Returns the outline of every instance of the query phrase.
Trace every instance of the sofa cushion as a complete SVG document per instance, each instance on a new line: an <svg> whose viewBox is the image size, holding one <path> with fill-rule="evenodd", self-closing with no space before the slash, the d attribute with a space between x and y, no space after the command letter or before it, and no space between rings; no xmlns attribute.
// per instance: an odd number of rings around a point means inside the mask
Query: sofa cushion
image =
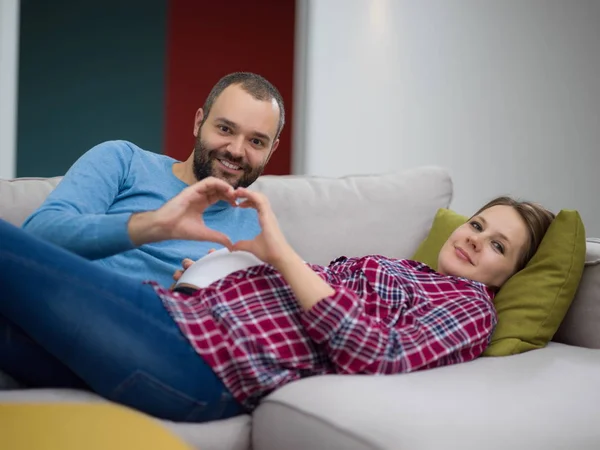
<svg viewBox="0 0 600 450"><path fill-rule="evenodd" d="M229 419L199 424L191 423L176 423L171 421L155 419L195 449L206 450L250 450L250 436L252 420L250 415L243 415ZM9 402L20 403L108 403L108 401L91 392L68 389L29 389L25 390L14 390L0 391L0 404Z"/></svg>
<svg viewBox="0 0 600 450"><path fill-rule="evenodd" d="M21 226L27 217L36 209L41 205L49 194L56 186L62 177L55 177L53 178L21 178L10 180L0 180L0 219L4 220L17 226Z"/></svg>
<svg viewBox="0 0 600 450"><path fill-rule="evenodd" d="M406 374L385 376L335 375L310 378L289 384L267 397L253 414L252 448L262 450L349 449L472 450L595 449L600 447L600 391L597 386L600 375L600 352L551 342L546 348L505 358L480 358L470 362Z"/></svg>
<svg viewBox="0 0 600 450"><path fill-rule="evenodd" d="M554 338L555 341L571 345L600 349L600 239L590 238L587 240L586 257L586 265L574 300Z"/></svg>
<svg viewBox="0 0 600 450"><path fill-rule="evenodd" d="M448 206L452 197L452 184L449 173L444 169L433 167L422 167L401 172L379 175L347 176L338 178L300 176L262 176L252 185L252 189L265 193L269 199L283 231L291 244L306 261L317 264L326 264L340 256L361 256L369 254L378 254L398 258L409 258L428 233L437 210Z"/></svg>
<svg viewBox="0 0 600 450"><path fill-rule="evenodd" d="M523 270L511 277L496 295L494 302L498 315L498 324L492 336L491 343L483 354L487 356L501 356L519 353L545 346L553 337L565 316L574 298L584 268L585 256L585 233L583 224L577 211L564 210L559 212L547 232L535 255ZM431 232L415 254L415 259L437 267L437 258L440 248L457 226L465 222L468 218L449 210L442 210L436 216Z"/></svg>
<svg viewBox="0 0 600 450"><path fill-rule="evenodd" d="M37 404L15 403L0 403L0 415L3 424L2 447L14 450L52 450L58 448L62 450L101 450L108 449L147 450L155 449L184 450L192 450L192 448L158 423L147 416L130 409L115 404L101 403L92 404L74 403L55 403Z"/></svg>

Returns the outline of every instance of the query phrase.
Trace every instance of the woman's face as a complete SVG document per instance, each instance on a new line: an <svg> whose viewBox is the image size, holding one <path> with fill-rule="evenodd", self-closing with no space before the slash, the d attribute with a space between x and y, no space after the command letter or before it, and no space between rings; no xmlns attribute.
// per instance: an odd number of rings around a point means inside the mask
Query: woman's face
<svg viewBox="0 0 600 450"><path fill-rule="evenodd" d="M519 215L511 206L497 205L483 211L455 230L443 246L438 257L438 272L443 274L462 277L481 282L490 287L499 288L514 274L519 260L528 243L528 235L525 223Z"/></svg>

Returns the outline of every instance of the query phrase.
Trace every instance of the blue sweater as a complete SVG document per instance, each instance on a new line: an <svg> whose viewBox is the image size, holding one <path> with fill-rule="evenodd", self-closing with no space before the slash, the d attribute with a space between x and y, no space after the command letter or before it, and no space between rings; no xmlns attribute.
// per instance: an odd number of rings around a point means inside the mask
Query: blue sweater
<svg viewBox="0 0 600 450"><path fill-rule="evenodd" d="M169 157L146 151L126 141L109 141L96 146L80 157L68 171L40 208L25 221L23 228L33 234L91 260L96 264L138 280L155 280L166 286L173 284L172 276L175 270L181 268L181 261L185 258L196 260L206 255L211 248L222 248L217 243L174 240L148 244L135 248L128 235L127 224L132 213L157 209L188 186L173 174L172 165L177 161ZM231 207L225 202L218 202L207 209L204 214L205 224L228 235L233 242L244 239L251 239L260 232L256 210Z"/></svg>

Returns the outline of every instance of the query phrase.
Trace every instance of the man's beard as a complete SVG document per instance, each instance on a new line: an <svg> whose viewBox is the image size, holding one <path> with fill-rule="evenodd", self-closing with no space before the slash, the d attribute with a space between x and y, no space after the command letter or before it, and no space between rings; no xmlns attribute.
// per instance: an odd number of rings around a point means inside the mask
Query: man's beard
<svg viewBox="0 0 600 450"><path fill-rule="evenodd" d="M263 172L265 164L255 168L254 169L240 157L235 157L228 151L221 151L214 149L209 149L198 135L194 148L193 171L196 179L199 181L208 177L213 176L220 178L229 183L235 188L241 187L245 188L251 185ZM234 182L230 181L235 176L222 172L215 168L215 164L217 164L217 158L226 160L242 168L242 176Z"/></svg>

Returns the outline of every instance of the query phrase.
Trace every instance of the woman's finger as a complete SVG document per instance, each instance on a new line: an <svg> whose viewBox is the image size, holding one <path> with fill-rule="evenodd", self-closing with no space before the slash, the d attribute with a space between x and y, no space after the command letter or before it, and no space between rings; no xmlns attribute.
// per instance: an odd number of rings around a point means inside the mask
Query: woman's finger
<svg viewBox="0 0 600 450"><path fill-rule="evenodd" d="M251 253L262 261L266 262L261 254L260 248L254 240L244 240L240 241L237 241L233 246L231 250L234 251L243 251Z"/></svg>
<svg viewBox="0 0 600 450"><path fill-rule="evenodd" d="M235 191L235 196L238 198L245 198L250 199L256 201L260 201L261 198L265 198L263 194L259 192L250 190L246 188L237 188Z"/></svg>
<svg viewBox="0 0 600 450"><path fill-rule="evenodd" d="M233 245L231 241L228 236L223 233L207 228L206 228L202 234L202 241L206 241L220 244L231 250Z"/></svg>
<svg viewBox="0 0 600 450"><path fill-rule="evenodd" d="M237 241L232 247L232 251L249 251L251 252L252 245L252 241L248 240L240 240L242 241Z"/></svg>

